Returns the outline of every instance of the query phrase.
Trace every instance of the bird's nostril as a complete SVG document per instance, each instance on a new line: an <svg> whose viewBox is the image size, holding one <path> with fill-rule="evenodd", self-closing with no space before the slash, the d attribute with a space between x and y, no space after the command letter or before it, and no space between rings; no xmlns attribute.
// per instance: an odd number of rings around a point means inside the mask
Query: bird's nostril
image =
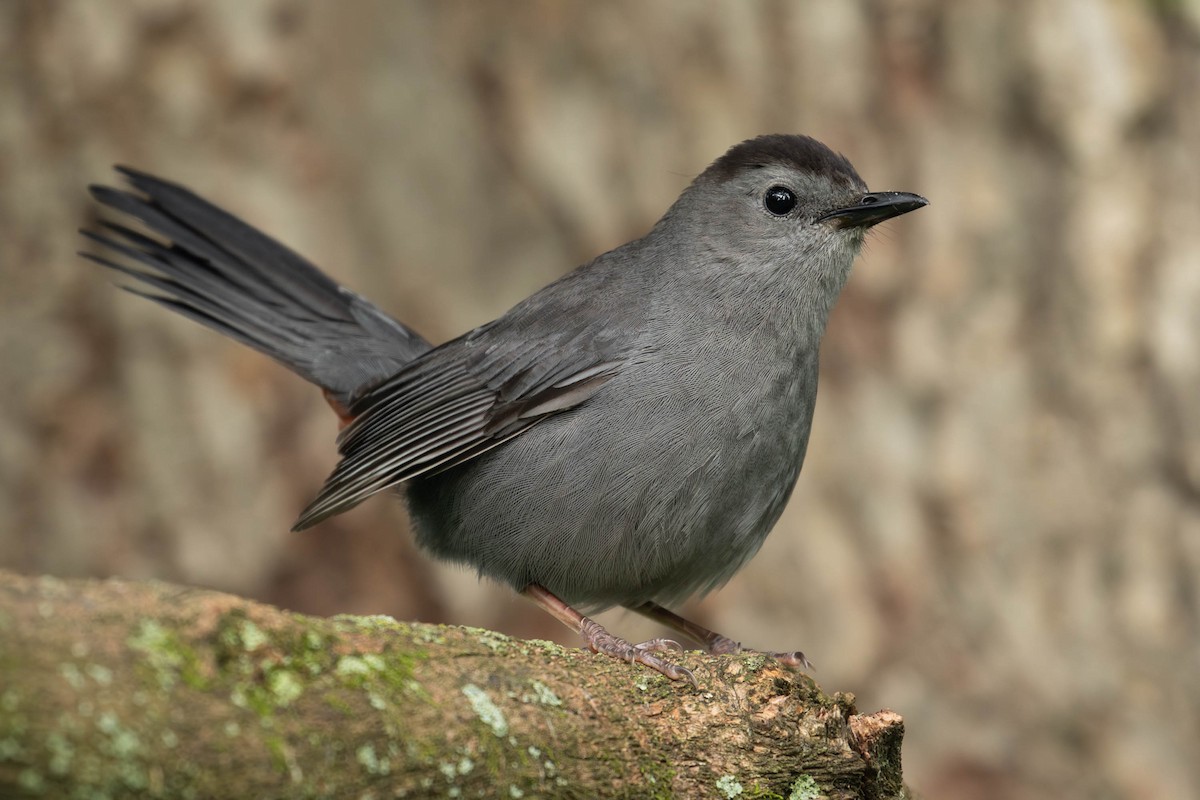
<svg viewBox="0 0 1200 800"><path fill-rule="evenodd" d="M874 204L879 202L879 197L875 195L868 194L863 197L860 202L863 205L867 205Z"/></svg>

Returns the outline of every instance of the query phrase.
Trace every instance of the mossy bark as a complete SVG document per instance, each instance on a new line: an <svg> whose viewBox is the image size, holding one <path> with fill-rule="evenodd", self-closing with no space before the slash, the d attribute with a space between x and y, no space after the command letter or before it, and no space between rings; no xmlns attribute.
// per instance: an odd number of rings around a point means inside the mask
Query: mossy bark
<svg viewBox="0 0 1200 800"><path fill-rule="evenodd" d="M859 716L849 695L826 696L812 681L756 656L710 657L691 652L681 658L701 682L700 692L637 667L544 642L518 640L480 629L400 623L385 617L308 618L225 594L152 582L59 580L0 573L0 797L47 797L599 797L891 798L903 796L900 762L903 721L891 711Z"/></svg>

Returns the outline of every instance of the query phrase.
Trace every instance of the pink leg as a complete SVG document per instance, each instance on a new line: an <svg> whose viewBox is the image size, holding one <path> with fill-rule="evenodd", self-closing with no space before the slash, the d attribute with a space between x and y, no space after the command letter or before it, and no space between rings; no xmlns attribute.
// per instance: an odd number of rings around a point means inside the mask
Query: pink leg
<svg viewBox="0 0 1200 800"><path fill-rule="evenodd" d="M530 584L521 593L533 600L557 619L583 636L592 652L634 663L639 663L657 671L672 680L685 680L698 690L699 685L691 671L660 658L654 654L666 650L684 650L680 644L670 639L657 639L634 645L610 633L598 623L581 614L549 591L537 584Z"/></svg>
<svg viewBox="0 0 1200 800"><path fill-rule="evenodd" d="M630 609L675 630L693 640L703 644L708 653L716 655L744 652L758 652L743 647L739 643L690 621L653 602L646 602L629 608ZM787 666L811 670L815 669L801 651L792 652L762 652Z"/></svg>

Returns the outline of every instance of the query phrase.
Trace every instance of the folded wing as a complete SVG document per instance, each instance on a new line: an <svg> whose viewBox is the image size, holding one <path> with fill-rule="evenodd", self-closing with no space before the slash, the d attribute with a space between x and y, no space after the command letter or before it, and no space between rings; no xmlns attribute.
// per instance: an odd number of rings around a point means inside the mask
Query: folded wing
<svg viewBox="0 0 1200 800"><path fill-rule="evenodd" d="M625 358L608 342L598 342L584 330L532 343L504 336L505 342L493 342L489 326L435 349L392 378L353 401L349 410L354 420L339 436L340 462L317 497L301 515L293 529L301 530L353 507L371 495L415 477L431 474L463 463L515 437L547 417L583 403L619 372Z"/></svg>

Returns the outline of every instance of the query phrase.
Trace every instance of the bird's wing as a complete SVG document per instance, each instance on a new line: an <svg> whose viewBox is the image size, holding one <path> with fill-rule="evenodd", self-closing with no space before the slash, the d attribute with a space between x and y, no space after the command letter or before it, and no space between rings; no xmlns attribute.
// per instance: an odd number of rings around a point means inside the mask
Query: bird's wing
<svg viewBox="0 0 1200 800"><path fill-rule="evenodd" d="M493 323L427 353L393 377L353 401L348 411L353 420L338 438L341 460L317 497L300 516L293 529L301 530L353 507L371 495L410 479L457 466L513 438L548 416L580 405L619 372L627 357L612 340L592 333L589 326L572 326L547 336L531 337L514 330L497 331Z"/></svg>

